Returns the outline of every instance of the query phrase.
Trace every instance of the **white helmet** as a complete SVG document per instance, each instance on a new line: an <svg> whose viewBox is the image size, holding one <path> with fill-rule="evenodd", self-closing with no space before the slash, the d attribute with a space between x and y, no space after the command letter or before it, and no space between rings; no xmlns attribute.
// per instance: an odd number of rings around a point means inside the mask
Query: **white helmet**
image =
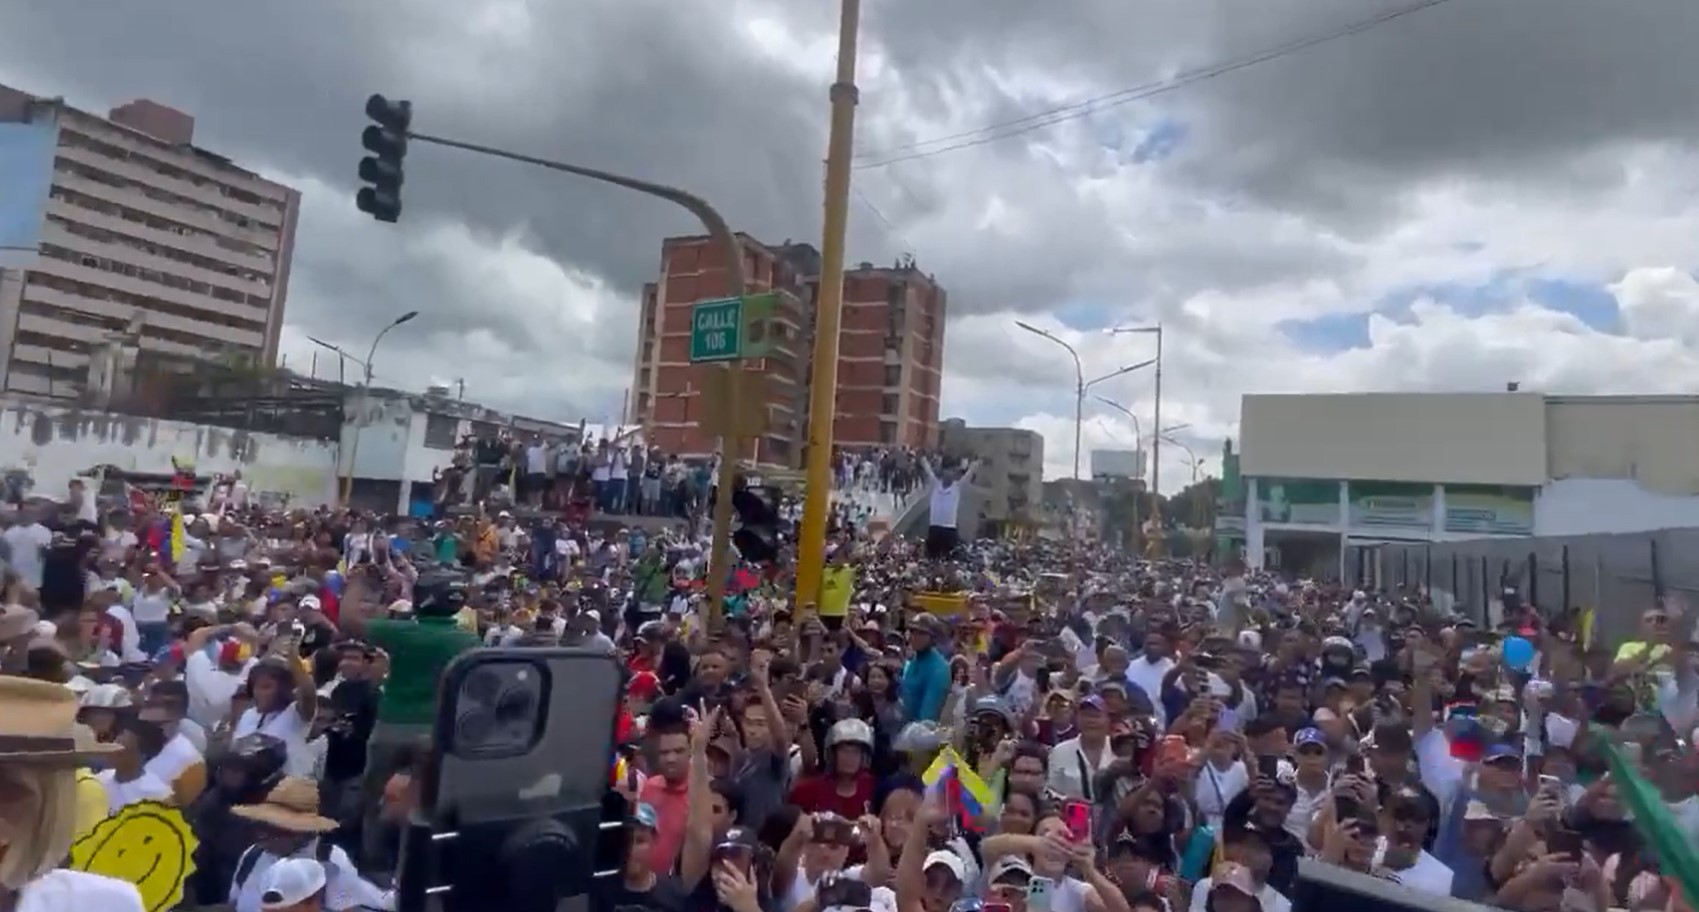
<svg viewBox="0 0 1699 912"><path fill-rule="evenodd" d="M826 738L825 749L829 751L841 744L856 744L871 752L873 748L873 733L871 727L864 721L852 718L836 722L830 729Z"/></svg>

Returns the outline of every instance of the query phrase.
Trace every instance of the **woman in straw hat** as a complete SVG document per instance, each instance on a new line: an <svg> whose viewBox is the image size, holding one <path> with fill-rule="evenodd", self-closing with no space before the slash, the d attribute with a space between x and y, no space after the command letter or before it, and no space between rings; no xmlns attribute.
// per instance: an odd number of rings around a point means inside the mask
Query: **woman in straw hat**
<svg viewBox="0 0 1699 912"><path fill-rule="evenodd" d="M256 825L256 841L241 857L230 887L228 902L236 912L262 912L267 872L287 858L311 858L323 863L327 874L323 908L332 912L357 908L394 909L394 897L362 878L349 856L324 837L340 825L319 813L319 788L312 780L296 777L283 777L261 803L234 806L232 812Z"/></svg>
<svg viewBox="0 0 1699 912"><path fill-rule="evenodd" d="M97 743L90 732L76 723L77 696L63 685L11 676L0 676L0 907L17 912L59 912L73 907L94 912L142 912L144 905L134 884L84 872L55 869L67 856L77 832L76 770L90 761L110 755L115 746Z"/></svg>

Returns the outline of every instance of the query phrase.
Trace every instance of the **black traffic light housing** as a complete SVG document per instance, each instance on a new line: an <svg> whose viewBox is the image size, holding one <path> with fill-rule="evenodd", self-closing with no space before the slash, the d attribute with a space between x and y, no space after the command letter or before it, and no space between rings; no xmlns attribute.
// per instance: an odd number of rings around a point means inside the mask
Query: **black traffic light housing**
<svg viewBox="0 0 1699 912"><path fill-rule="evenodd" d="M769 485L750 486L740 475L734 483L731 505L739 523L732 535L733 544L744 559L759 563L772 561L778 557L781 519L779 510L782 494L777 488Z"/></svg>
<svg viewBox="0 0 1699 912"><path fill-rule="evenodd" d="M358 191L356 199L357 208L380 221L394 223L398 220L402 207L400 192L404 179L403 165L412 115L411 101L391 101L375 93L367 101L365 112L374 123L362 133L362 146L373 154L361 159L358 170L359 178L368 185Z"/></svg>

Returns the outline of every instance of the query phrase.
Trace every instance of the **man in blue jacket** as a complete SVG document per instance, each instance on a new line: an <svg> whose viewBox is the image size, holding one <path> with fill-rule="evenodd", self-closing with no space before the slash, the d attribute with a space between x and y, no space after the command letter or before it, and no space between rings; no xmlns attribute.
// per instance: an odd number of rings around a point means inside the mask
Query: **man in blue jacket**
<svg viewBox="0 0 1699 912"><path fill-rule="evenodd" d="M938 721L950 691L951 679L949 663L938 647L947 635L943 623L936 617L927 613L917 613L908 621L907 638L913 654L903 667L900 691L905 716L908 721Z"/></svg>

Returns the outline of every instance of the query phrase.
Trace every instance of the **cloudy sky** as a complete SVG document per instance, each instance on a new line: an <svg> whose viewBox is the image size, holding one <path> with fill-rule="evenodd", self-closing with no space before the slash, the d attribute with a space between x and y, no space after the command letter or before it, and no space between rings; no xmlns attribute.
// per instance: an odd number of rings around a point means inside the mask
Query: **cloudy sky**
<svg viewBox="0 0 1699 912"><path fill-rule="evenodd" d="M1107 326L1165 325L1164 419L1213 471L1244 392L1534 388L1560 392L1692 390L1699 382L1699 60L1699 5L1687 0L1448 0L1321 42L1412 0L865 0L849 260L889 261L910 252L951 291L943 411L975 423L1029 427L1046 434L1047 476L1066 476L1072 463L1072 365L1058 346L1014 328L1026 319L1077 344L1092 375L1151 356L1149 337L1105 335ZM292 367L309 360L308 334L360 349L396 313L418 308L425 316L389 337L378 363L379 381L412 388L464 377L468 397L542 417L599 420L618 411L634 354L636 291L657 272L661 237L698 230L686 213L626 192L424 146L411 152L402 224L376 224L352 208L364 97L375 90L415 101L416 128L679 184L712 199L735 226L767 240L819 240L821 180L837 14L827 0L481 0L222 2L211 0L0 0L0 82L97 110L145 96L195 114L198 142L303 190L305 200L284 345ZM1132 445L1132 423L1094 403L1085 429L1086 447ZM1151 432L1152 379L1146 370L1098 388L1134 409ZM1191 475L1182 451L1164 450L1163 488L1173 490Z"/></svg>

